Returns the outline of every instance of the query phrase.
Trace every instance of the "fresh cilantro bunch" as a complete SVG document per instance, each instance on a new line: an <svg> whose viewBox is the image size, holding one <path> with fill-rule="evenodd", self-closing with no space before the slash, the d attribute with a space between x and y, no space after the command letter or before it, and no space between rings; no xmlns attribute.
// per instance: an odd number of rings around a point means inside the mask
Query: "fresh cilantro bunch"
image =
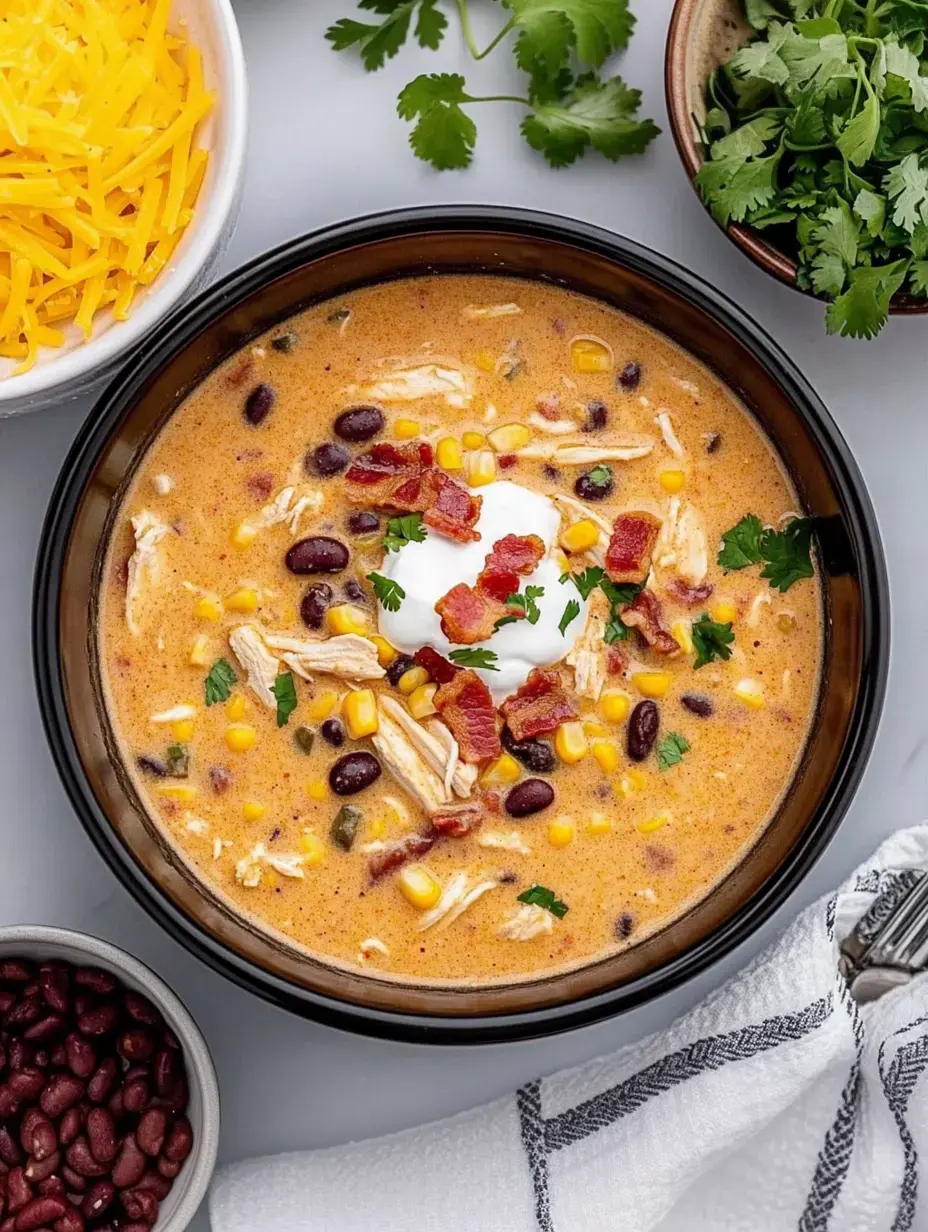
<svg viewBox="0 0 928 1232"><path fill-rule="evenodd" d="M703 136L705 160L695 182L720 226L735 222L771 233L771 243L797 260L799 285L830 301L826 310L827 332L872 339L885 324L891 298L898 291L923 299L928 290L928 0L743 0L745 16L757 35L710 78Z"/></svg>
<svg viewBox="0 0 928 1232"><path fill-rule="evenodd" d="M476 104L508 101L526 110L520 126L525 140L555 168L569 166L589 148L614 161L628 154L641 153L659 130L650 120L639 120L640 92L630 88L617 76L602 78L599 72L609 57L627 46L635 22L626 0L498 0L508 17L488 46L479 50L470 24L469 0L455 0L462 33L473 60L482 60L511 34L514 59L527 78L525 95L478 96L469 93L463 75L445 72L420 75L406 85L398 97L398 115L413 124L409 142L415 154L439 170L463 168L471 163L478 130L469 110ZM377 70L398 53L411 34L422 48L438 49L449 23L437 0L358 0L358 7L380 20L341 19L325 32L335 51L356 48L367 71Z"/></svg>

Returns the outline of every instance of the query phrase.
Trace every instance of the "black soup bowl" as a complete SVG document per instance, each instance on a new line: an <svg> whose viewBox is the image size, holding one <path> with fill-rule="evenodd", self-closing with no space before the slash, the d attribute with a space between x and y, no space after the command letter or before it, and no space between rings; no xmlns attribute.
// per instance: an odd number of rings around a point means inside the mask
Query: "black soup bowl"
<svg viewBox="0 0 928 1232"><path fill-rule="evenodd" d="M462 1043L528 1038L590 1023L654 997L703 969L749 935L786 897L820 854L849 806L874 739L885 689L888 655L888 591L881 545L864 483L843 439L816 394L776 344L734 304L686 270L630 241L581 223L521 210L469 206L393 212L338 225L286 244L227 277L157 329L98 402L71 450L56 487L39 549L34 598L34 659L41 710L55 761L78 816L101 854L144 907L190 950L244 987L307 1017L368 1034L419 1041ZM250 340L313 303L374 282L435 272L489 272L549 282L599 299L652 325L719 375L756 416L783 458L807 511L819 518L826 631L820 701L796 778L764 833L729 875L681 917L621 953L565 972L505 985L454 986L403 982L325 963L256 925L198 879L148 816L120 762L100 688L96 630L102 560L111 525L124 491L152 438L183 399L215 366Z"/></svg>

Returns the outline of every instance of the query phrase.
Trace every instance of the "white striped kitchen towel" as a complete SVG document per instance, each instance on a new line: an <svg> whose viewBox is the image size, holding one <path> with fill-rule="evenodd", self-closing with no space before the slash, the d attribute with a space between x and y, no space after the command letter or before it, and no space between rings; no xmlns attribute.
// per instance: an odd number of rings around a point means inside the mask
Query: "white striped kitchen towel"
<svg viewBox="0 0 928 1232"><path fill-rule="evenodd" d="M209 1207L214 1232L458 1232L865 1232L928 1232L928 1201L920 1185L919 1156L928 1146L928 975L866 1006L855 1005L836 966L837 943L872 906L913 880L913 869L928 868L928 825L895 834L839 891L805 910L774 947L668 1030L592 1063L535 1082L488 1106L425 1127L359 1144L261 1159L226 1167L215 1180Z"/></svg>

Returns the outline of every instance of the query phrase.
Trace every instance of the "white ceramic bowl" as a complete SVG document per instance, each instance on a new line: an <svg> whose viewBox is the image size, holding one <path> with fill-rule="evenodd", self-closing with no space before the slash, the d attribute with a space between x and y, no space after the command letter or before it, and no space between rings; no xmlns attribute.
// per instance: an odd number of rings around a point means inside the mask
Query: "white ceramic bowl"
<svg viewBox="0 0 928 1232"><path fill-rule="evenodd" d="M243 48L230 0L173 0L170 28L185 21L188 36L202 51L205 83L216 93L216 103L205 123L197 130L197 140L210 151L210 161L192 221L166 267L149 287L139 290L129 319L117 323L109 313L101 313L95 321L92 339L86 342L75 327L68 328L66 345L57 349L43 348L32 371L16 376L9 375L15 363L0 359L0 417L43 409L88 394L101 387L153 326L204 285L227 246L237 219L244 169L247 129L247 85Z"/></svg>
<svg viewBox="0 0 928 1232"><path fill-rule="evenodd" d="M160 1211L152 1232L181 1232L188 1227L207 1192L216 1164L220 1122L220 1100L216 1074L206 1042L192 1017L168 986L145 965L118 947L92 936L60 928L35 925L0 926L0 959L15 957L35 960L60 959L76 965L98 967L117 976L126 987L143 994L160 1010L166 1022L176 1035L183 1049L190 1093L187 1114L193 1130L194 1146Z"/></svg>

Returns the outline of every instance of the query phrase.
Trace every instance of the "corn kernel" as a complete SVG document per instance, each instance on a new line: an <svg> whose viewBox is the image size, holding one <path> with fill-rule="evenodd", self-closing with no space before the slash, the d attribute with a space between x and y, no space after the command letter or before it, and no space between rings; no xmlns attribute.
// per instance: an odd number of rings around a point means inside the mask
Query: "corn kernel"
<svg viewBox="0 0 928 1232"><path fill-rule="evenodd" d="M659 483L662 490L671 495L679 493L685 485L686 477L684 471L673 469L661 471L659 478Z"/></svg>
<svg viewBox="0 0 928 1232"><path fill-rule="evenodd" d="M349 734L354 739L359 739L377 732L379 726L377 705L373 691L369 689L361 689L347 693L342 708Z"/></svg>
<svg viewBox="0 0 928 1232"><path fill-rule="evenodd" d="M636 829L643 834L652 833L664 827L672 819L668 813L660 813L649 819L643 820L636 825Z"/></svg>
<svg viewBox="0 0 928 1232"><path fill-rule="evenodd" d="M257 742L257 734L254 728L242 723L235 723L226 728L225 736L226 744L231 751L240 752L245 752L253 748Z"/></svg>
<svg viewBox="0 0 928 1232"><path fill-rule="evenodd" d="M411 905L423 911L434 907L441 895L441 885L428 868L420 864L412 864L401 869L397 878L398 885L404 896Z"/></svg>
<svg viewBox="0 0 928 1232"><path fill-rule="evenodd" d="M603 716L608 722L616 724L623 722L627 719L630 709L631 702L627 694L618 690L607 690L600 695L600 709Z"/></svg>
<svg viewBox="0 0 928 1232"><path fill-rule="evenodd" d="M609 730L596 720L592 718L584 718L582 721L584 731L588 737L607 737L609 734Z"/></svg>
<svg viewBox="0 0 928 1232"><path fill-rule="evenodd" d="M230 722L239 722L244 719L246 711L246 700L243 694L233 694L226 705L226 715Z"/></svg>
<svg viewBox="0 0 928 1232"><path fill-rule="evenodd" d="M510 754L503 752L498 759L484 771L480 778L481 786L488 787L508 784L516 781L520 776L521 771L518 763Z"/></svg>
<svg viewBox="0 0 928 1232"><path fill-rule="evenodd" d="M378 663L383 667L388 667L398 656L398 652L386 639L379 635L372 635L370 639L377 648Z"/></svg>
<svg viewBox="0 0 928 1232"><path fill-rule="evenodd" d="M594 522L588 519L582 519L569 527L560 535L560 545L570 553L578 553L583 552L595 546L599 542L600 531Z"/></svg>
<svg viewBox="0 0 928 1232"><path fill-rule="evenodd" d="M394 422L393 429L394 437L401 440L412 439L420 435L421 426L419 421L404 418L400 418Z"/></svg>
<svg viewBox="0 0 928 1232"><path fill-rule="evenodd" d="M777 626L780 631L784 633L790 633L796 628L797 624L795 616L791 613L784 611L777 614Z"/></svg>
<svg viewBox="0 0 928 1232"><path fill-rule="evenodd" d="M481 450L467 454L464 462L464 475L469 486L476 487L485 485L494 482L496 478L496 455L490 450Z"/></svg>
<svg viewBox="0 0 928 1232"><path fill-rule="evenodd" d="M224 602L226 610L247 615L256 613L258 609L258 596L256 591L249 587L240 587L227 597Z"/></svg>
<svg viewBox="0 0 928 1232"><path fill-rule="evenodd" d="M555 737L555 748L561 760L568 764L573 764L578 762L586 756L589 750L587 738L581 723L574 721L561 724L557 729Z"/></svg>
<svg viewBox="0 0 928 1232"><path fill-rule="evenodd" d="M564 848L574 840L575 828L571 819L565 817L551 821L548 826L547 835L549 844L556 848Z"/></svg>
<svg viewBox="0 0 928 1232"><path fill-rule="evenodd" d="M308 796L312 799L317 801L321 801L326 799L329 793L328 784L323 780L314 780L307 785L306 791Z"/></svg>
<svg viewBox="0 0 928 1232"><path fill-rule="evenodd" d="M628 769L622 777L620 785L620 789L623 795L627 797L636 792L644 790L647 785L647 779L644 773L633 767Z"/></svg>
<svg viewBox="0 0 928 1232"><path fill-rule="evenodd" d="M328 631L333 635L346 634L364 634L368 626L368 616L362 609L350 604L340 604L329 608L326 613L326 623Z"/></svg>
<svg viewBox="0 0 928 1232"><path fill-rule="evenodd" d="M488 351L483 350L477 352L474 362L478 370L488 373L495 372L495 357Z"/></svg>
<svg viewBox="0 0 928 1232"><path fill-rule="evenodd" d="M430 715L438 713L437 708L434 704L434 698L439 686L435 682L417 687L410 696L408 704L410 712L416 720L420 720Z"/></svg>
<svg viewBox="0 0 928 1232"><path fill-rule="evenodd" d="M252 801L244 801L242 811L245 822L255 822L260 820L266 813L266 807L258 802Z"/></svg>
<svg viewBox="0 0 928 1232"><path fill-rule="evenodd" d="M223 607L221 602L217 597L204 595L198 598L194 606L194 616L200 619L217 622L221 619L223 612Z"/></svg>
<svg viewBox="0 0 928 1232"><path fill-rule="evenodd" d="M241 522L232 533L231 540L232 545L238 549L242 550L250 546L257 536L258 532L256 528L247 522Z"/></svg>
<svg viewBox="0 0 928 1232"><path fill-rule="evenodd" d="M531 438L531 431L526 425L514 422L502 425L488 433L487 442L497 453L504 454L514 453L523 448L528 444Z"/></svg>
<svg viewBox="0 0 928 1232"><path fill-rule="evenodd" d="M199 667L205 667L209 666L212 658L210 651L210 643L207 635L201 634L196 637L191 646L188 663L192 666Z"/></svg>
<svg viewBox="0 0 928 1232"><path fill-rule="evenodd" d="M278 880L277 873L272 868L267 868L262 871L262 882L266 889L272 890L276 888Z"/></svg>
<svg viewBox="0 0 928 1232"><path fill-rule="evenodd" d="M587 827L588 832L593 835L599 836L609 833L612 828L612 823L608 816L602 812L593 812L590 817Z"/></svg>
<svg viewBox="0 0 928 1232"><path fill-rule="evenodd" d="M337 703L338 699L337 693L332 690L325 690L310 701L308 708L308 717L314 720L321 721L329 716Z"/></svg>
<svg viewBox="0 0 928 1232"><path fill-rule="evenodd" d="M407 670L399 679L397 686L400 692L408 696L412 694L416 689L429 682L429 675L426 669L420 666L416 666Z"/></svg>
<svg viewBox="0 0 928 1232"><path fill-rule="evenodd" d="M615 745L607 741L595 741L592 747L593 756L603 773L613 773L619 766L619 754Z"/></svg>
<svg viewBox="0 0 928 1232"><path fill-rule="evenodd" d="M462 439L464 447L469 450L475 450L479 449L483 446L485 438L483 434L473 430L463 432Z"/></svg>
<svg viewBox="0 0 928 1232"><path fill-rule="evenodd" d="M685 654L689 654L693 652L694 646L691 634L691 627L690 622L683 620L679 620L674 623L671 630L672 636Z"/></svg>
<svg viewBox="0 0 928 1232"><path fill-rule="evenodd" d="M667 695L673 679L669 673L655 672L640 672L632 674L632 683L642 696L653 699L662 699Z"/></svg>
<svg viewBox="0 0 928 1232"><path fill-rule="evenodd" d="M726 623L733 622L736 618L737 613L735 606L731 601L725 600L719 600L712 604L710 608L710 613L712 620L718 623Z"/></svg>
<svg viewBox="0 0 928 1232"><path fill-rule="evenodd" d="M575 370L582 373L598 373L607 372L611 369L613 362L613 357L609 348L603 343L591 338L577 338L571 344L570 349L571 357Z"/></svg>
<svg viewBox="0 0 928 1232"><path fill-rule="evenodd" d="M186 803L190 803L197 797L197 788L188 784L172 784L159 787L158 790L160 794L179 802Z"/></svg>
<svg viewBox="0 0 928 1232"><path fill-rule="evenodd" d="M439 440L436 449L436 459L439 466L446 470L461 470L463 463L460 443L454 437L446 437Z"/></svg>
<svg viewBox="0 0 928 1232"><path fill-rule="evenodd" d="M746 678L739 681L734 688L734 694L749 707L756 710L763 708L765 701L762 683L756 679Z"/></svg>
<svg viewBox="0 0 928 1232"><path fill-rule="evenodd" d="M193 738L195 731L195 722L191 719L184 719L176 722L172 724L172 734L175 741L180 744L188 743Z"/></svg>
<svg viewBox="0 0 928 1232"><path fill-rule="evenodd" d="M569 561L567 556L561 548L556 547L551 551L551 556L556 566L560 569L562 573L570 570Z"/></svg>
<svg viewBox="0 0 928 1232"><path fill-rule="evenodd" d="M313 866L320 864L325 858L325 846L322 840L310 830L305 830L298 841L300 851L304 857L304 865Z"/></svg>
<svg viewBox="0 0 928 1232"><path fill-rule="evenodd" d="M369 832L372 839L382 839L385 835L387 831L387 825L385 819L379 818L370 823Z"/></svg>

